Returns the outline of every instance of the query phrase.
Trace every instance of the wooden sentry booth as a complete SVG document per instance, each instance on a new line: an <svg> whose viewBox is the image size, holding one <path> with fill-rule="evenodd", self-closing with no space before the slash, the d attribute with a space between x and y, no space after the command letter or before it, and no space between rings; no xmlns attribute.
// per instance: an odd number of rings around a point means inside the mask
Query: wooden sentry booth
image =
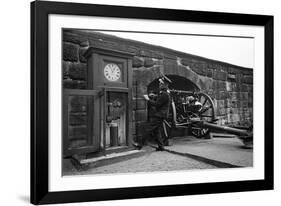
<svg viewBox="0 0 281 206"><path fill-rule="evenodd" d="M133 55L129 53L99 48L91 47L83 54L87 60L87 89L64 89L63 92L63 145L64 157L71 156L77 154L85 154L102 152L105 154L110 151L131 148L132 136L132 108L131 104L132 98L132 59Z"/></svg>

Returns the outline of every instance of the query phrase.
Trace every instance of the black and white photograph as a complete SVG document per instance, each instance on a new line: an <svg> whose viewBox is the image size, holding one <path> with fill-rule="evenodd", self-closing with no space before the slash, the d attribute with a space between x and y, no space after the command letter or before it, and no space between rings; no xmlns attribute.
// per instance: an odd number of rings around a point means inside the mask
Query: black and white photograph
<svg viewBox="0 0 281 206"><path fill-rule="evenodd" d="M150 1L143 0L15 0L3 2L1 6L1 92L1 192L0 205L49 205L142 206L146 205L175 206L206 206L279 205L281 198L281 151L279 147L281 143L281 118L280 96L281 58L277 58L281 51L281 28L278 24L281 20L279 1L214 0L210 1L202 0L193 1L173 0Z"/></svg>
<svg viewBox="0 0 281 206"><path fill-rule="evenodd" d="M102 30L71 28L62 28L62 62L61 66L62 78L62 111L63 115L62 130L63 153L62 158L62 176L125 174L189 171L212 170L246 168L252 168L254 164L253 158L255 133L253 131L253 92L254 86L253 80L255 39L250 36L238 36L174 33Z"/></svg>
<svg viewBox="0 0 281 206"><path fill-rule="evenodd" d="M196 11L191 11L68 3L33 2L32 7L32 50L31 85L32 93L31 132L31 203L59 203L157 197L249 191L258 190L269 190L273 188L273 145L272 92L273 16Z"/></svg>

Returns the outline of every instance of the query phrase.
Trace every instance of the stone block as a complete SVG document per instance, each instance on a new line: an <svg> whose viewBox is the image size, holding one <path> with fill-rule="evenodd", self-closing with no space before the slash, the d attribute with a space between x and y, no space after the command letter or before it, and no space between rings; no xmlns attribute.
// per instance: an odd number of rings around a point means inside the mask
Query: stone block
<svg viewBox="0 0 281 206"><path fill-rule="evenodd" d="M164 55L164 59L166 59L177 60L177 56L174 54L165 52Z"/></svg>
<svg viewBox="0 0 281 206"><path fill-rule="evenodd" d="M74 80L86 80L87 76L87 65L83 63L74 63L70 65L69 71L68 73L70 78Z"/></svg>
<svg viewBox="0 0 281 206"><path fill-rule="evenodd" d="M142 110L146 109L147 101L143 98L137 98L139 99L134 99L133 102L133 110Z"/></svg>
<svg viewBox="0 0 281 206"><path fill-rule="evenodd" d="M141 86L145 87L155 79L159 77L160 76L160 72L161 68L160 66L153 66L155 67L146 68L134 69L133 72L133 80L137 86Z"/></svg>
<svg viewBox="0 0 281 206"><path fill-rule="evenodd" d="M224 91L219 91L219 98L217 99L223 100L228 98L229 96L228 92Z"/></svg>
<svg viewBox="0 0 281 206"><path fill-rule="evenodd" d="M226 114L227 113L225 108L218 108L217 113L218 116L222 116Z"/></svg>
<svg viewBox="0 0 281 206"><path fill-rule="evenodd" d="M87 47L88 49L89 45L89 41L87 40L80 43L81 48L82 47Z"/></svg>
<svg viewBox="0 0 281 206"><path fill-rule="evenodd" d="M236 123L240 121L240 115L238 114L231 114L231 121L232 123Z"/></svg>
<svg viewBox="0 0 281 206"><path fill-rule="evenodd" d="M138 52L138 48L134 46L128 45L127 46L127 52L131 53L136 55Z"/></svg>
<svg viewBox="0 0 281 206"><path fill-rule="evenodd" d="M243 100L248 101L248 92L240 92L240 100Z"/></svg>
<svg viewBox="0 0 281 206"><path fill-rule="evenodd" d="M81 46L89 46L89 43L87 38L82 36L82 35L75 34L70 32L63 32L63 41L65 42L69 42L75 44L79 44Z"/></svg>
<svg viewBox="0 0 281 206"><path fill-rule="evenodd" d="M144 58L144 67L151 67L155 64L153 60L151 59L153 58Z"/></svg>
<svg viewBox="0 0 281 206"><path fill-rule="evenodd" d="M185 58L181 59L180 63L185 66L187 66L191 67L192 63L191 59L190 59Z"/></svg>
<svg viewBox="0 0 281 206"><path fill-rule="evenodd" d="M205 78L204 85L204 87L207 91L212 89L213 87L212 88L213 84L213 79L209 78Z"/></svg>
<svg viewBox="0 0 281 206"><path fill-rule="evenodd" d="M238 114L239 112L238 108L227 108L226 110L227 114Z"/></svg>
<svg viewBox="0 0 281 206"><path fill-rule="evenodd" d="M143 127L145 126L145 122L147 121L138 121L140 122L135 122L135 133L137 137L138 135L138 137L142 135L144 132L144 128Z"/></svg>
<svg viewBox="0 0 281 206"><path fill-rule="evenodd" d="M134 121L146 121L147 117L147 111L145 110L135 110L137 111L133 111L134 115Z"/></svg>
<svg viewBox="0 0 281 206"><path fill-rule="evenodd" d="M198 75L190 69L188 68L186 68L182 66L178 66L180 69L180 67L183 68L182 70L184 74L183 76L188 79L192 82L198 86L199 78L200 76Z"/></svg>
<svg viewBox="0 0 281 206"><path fill-rule="evenodd" d="M137 85L137 92L136 90L137 94L136 94L138 98L142 98L144 94L147 94L147 87L145 85L141 84Z"/></svg>
<svg viewBox="0 0 281 206"><path fill-rule="evenodd" d="M197 86L202 90L203 89L204 91L205 87L205 83L203 79L201 79L199 75L195 74L197 76L198 76L196 83L195 81L196 86Z"/></svg>
<svg viewBox="0 0 281 206"><path fill-rule="evenodd" d="M137 131L136 130L136 124L138 123L134 122L132 124L131 132L132 130L132 135L136 135Z"/></svg>
<svg viewBox="0 0 281 206"><path fill-rule="evenodd" d="M239 93L237 92L229 92L229 96L232 101L237 101L239 98Z"/></svg>
<svg viewBox="0 0 281 206"><path fill-rule="evenodd" d="M243 83L243 74L239 73L237 74L236 75L236 82L240 84Z"/></svg>
<svg viewBox="0 0 281 206"><path fill-rule="evenodd" d="M227 79L227 73L223 71L214 71L213 76L213 77L215 80L219 80L226 81Z"/></svg>
<svg viewBox="0 0 281 206"><path fill-rule="evenodd" d="M243 108L248 108L248 101L241 101L240 103Z"/></svg>
<svg viewBox="0 0 281 206"><path fill-rule="evenodd" d="M137 57L133 57L133 62L132 63L134 68L138 68L144 66L144 60L141 58Z"/></svg>
<svg viewBox="0 0 281 206"><path fill-rule="evenodd" d="M106 41L99 39L90 39L90 46L100 48L111 50L124 51L123 45L121 44L115 43L117 42Z"/></svg>
<svg viewBox="0 0 281 206"><path fill-rule="evenodd" d="M207 72L206 73L207 67L206 63L202 62L195 62L197 63L193 63L191 67L192 70L198 74L201 75L205 76Z"/></svg>
<svg viewBox="0 0 281 206"><path fill-rule="evenodd" d="M201 67L193 67L195 66L191 67L192 71L193 71L199 75L205 76L206 74L206 69Z"/></svg>
<svg viewBox="0 0 281 206"><path fill-rule="evenodd" d="M137 55L144 57L151 57L151 51L150 50L142 49L138 51Z"/></svg>
<svg viewBox="0 0 281 206"><path fill-rule="evenodd" d="M178 75L178 67L177 62L176 60L164 59L163 63L164 65L164 73L168 75Z"/></svg>
<svg viewBox="0 0 281 206"><path fill-rule="evenodd" d="M234 82L226 82L226 91L237 91L237 84Z"/></svg>
<svg viewBox="0 0 281 206"><path fill-rule="evenodd" d="M207 77L208 77L212 78L213 76L213 70L211 69L206 69L206 73Z"/></svg>
<svg viewBox="0 0 281 206"><path fill-rule="evenodd" d="M133 80L133 85L135 85L139 84L139 78L141 77L141 73L143 73L141 70L137 69L133 69L133 70L132 74L133 72L132 76Z"/></svg>
<svg viewBox="0 0 281 206"><path fill-rule="evenodd" d="M241 84L241 91L243 92L247 92L248 90L248 85L246 84Z"/></svg>
<svg viewBox="0 0 281 206"><path fill-rule="evenodd" d="M203 90L203 92L207 94L213 99L215 98L214 91L213 89L206 89L208 90Z"/></svg>
<svg viewBox="0 0 281 206"><path fill-rule="evenodd" d="M224 81L213 81L213 90L216 91L226 91L226 82Z"/></svg>
<svg viewBox="0 0 281 206"><path fill-rule="evenodd" d="M220 91L219 90L215 90L213 93L214 98L218 100L220 99Z"/></svg>
<svg viewBox="0 0 281 206"><path fill-rule="evenodd" d="M216 101L217 103L217 108L220 109L225 107L225 101L223 100L218 100Z"/></svg>
<svg viewBox="0 0 281 206"><path fill-rule="evenodd" d="M213 63L209 62L208 61L207 68L208 69L212 71L215 70L213 66Z"/></svg>
<svg viewBox="0 0 281 206"><path fill-rule="evenodd" d="M201 76L198 76L198 79L196 83L198 87L199 86L201 90L206 90L204 91L212 90L213 86L213 81L212 79Z"/></svg>
<svg viewBox="0 0 281 206"><path fill-rule="evenodd" d="M238 68L230 67L228 69L228 73L232 74L236 75L234 74L240 73L239 69Z"/></svg>
<svg viewBox="0 0 281 206"><path fill-rule="evenodd" d="M240 116L244 117L242 118L244 119L248 119L250 116L251 115L248 109L246 108L248 107L244 107L243 110L242 114Z"/></svg>
<svg viewBox="0 0 281 206"><path fill-rule="evenodd" d="M226 82L226 91L232 91L231 83L230 82Z"/></svg>
<svg viewBox="0 0 281 206"><path fill-rule="evenodd" d="M64 80L63 81L63 87L67 89L86 89L87 87L86 81L74 80L70 79L66 79Z"/></svg>
<svg viewBox="0 0 281 206"><path fill-rule="evenodd" d="M154 63L154 65L161 66L163 66L163 60L153 59Z"/></svg>
<svg viewBox="0 0 281 206"><path fill-rule="evenodd" d="M248 95L248 107L252 108L253 106L253 96L252 95Z"/></svg>
<svg viewBox="0 0 281 206"><path fill-rule="evenodd" d="M78 61L79 53L79 46L71 43L65 43L64 41L63 46L63 60L66 61L70 61L74 62Z"/></svg>
<svg viewBox="0 0 281 206"><path fill-rule="evenodd" d="M80 62L85 63L87 62L87 60L84 56L85 52L89 49L86 47L81 47L79 50L79 58Z"/></svg>
<svg viewBox="0 0 281 206"><path fill-rule="evenodd" d="M157 59L163 59L164 57L164 56L163 52L155 51L151 51L151 57Z"/></svg>
<svg viewBox="0 0 281 206"><path fill-rule="evenodd" d="M229 108L238 108L238 101L229 99L227 99L227 102L226 107Z"/></svg>
<svg viewBox="0 0 281 206"><path fill-rule="evenodd" d="M242 74L247 75L253 76L253 69L245 68L244 69L240 69L240 72L242 72Z"/></svg>
<svg viewBox="0 0 281 206"><path fill-rule="evenodd" d="M72 62L64 61L62 62L63 72L68 73L71 63Z"/></svg>
<svg viewBox="0 0 281 206"><path fill-rule="evenodd" d="M252 94L253 92L253 85L248 85L248 92Z"/></svg>
<svg viewBox="0 0 281 206"><path fill-rule="evenodd" d="M71 63L71 62L64 61L62 62L63 74L63 79L65 79L69 78L69 70Z"/></svg>
<svg viewBox="0 0 281 206"><path fill-rule="evenodd" d="M216 71L224 71L224 68L219 64L214 63L213 65L212 63L212 68Z"/></svg>
<svg viewBox="0 0 281 206"><path fill-rule="evenodd" d="M236 81L236 75L234 74L227 74L227 80L232 82Z"/></svg>
<svg viewBox="0 0 281 206"><path fill-rule="evenodd" d="M243 78L242 82L248 84L253 84L253 76L247 75L246 77L246 74Z"/></svg>

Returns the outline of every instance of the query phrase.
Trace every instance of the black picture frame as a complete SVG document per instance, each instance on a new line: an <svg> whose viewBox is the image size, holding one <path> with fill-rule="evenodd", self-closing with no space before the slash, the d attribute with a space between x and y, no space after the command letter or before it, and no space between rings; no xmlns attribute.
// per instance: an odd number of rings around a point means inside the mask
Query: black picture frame
<svg viewBox="0 0 281 206"><path fill-rule="evenodd" d="M274 185L273 170L273 98L273 16L244 14L225 13L194 11L131 7L98 5L73 3L53 2L36 1L31 3L31 169L31 192L31 203L36 204L63 203L89 201L111 200L156 197L218 193L249 191L260 190L272 190ZM262 26L265 28L264 51L265 63L264 65L265 97L264 101L265 105L265 135L264 153L265 163L264 172L265 176L263 180L239 181L208 183L175 185L155 186L127 188L84 190L63 191L57 192L49 192L48 187L48 137L49 133L48 128L49 121L48 117L49 107L48 103L49 98L48 93L49 89L48 68L48 14L80 15L87 16L109 17L162 20L192 22L199 22L225 24L250 25Z"/></svg>

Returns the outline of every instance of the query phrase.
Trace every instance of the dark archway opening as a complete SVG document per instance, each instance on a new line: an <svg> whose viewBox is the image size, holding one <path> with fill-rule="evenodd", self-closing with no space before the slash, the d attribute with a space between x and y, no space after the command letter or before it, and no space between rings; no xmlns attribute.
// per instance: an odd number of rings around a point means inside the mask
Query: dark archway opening
<svg viewBox="0 0 281 206"><path fill-rule="evenodd" d="M167 75L167 77L173 82L169 85L169 89L181 90L188 91L199 91L199 90L198 86L191 81L184 77L176 75ZM148 93L152 92L157 93L158 93L159 89L159 83L158 79L155 79L148 85L147 90Z"/></svg>
<svg viewBox="0 0 281 206"><path fill-rule="evenodd" d="M195 92L200 91L199 87L191 81L188 79L184 77L176 75L165 75L173 82L169 84L169 89L188 91ZM158 79L159 78L155 79L149 84L147 88L147 92L148 94L152 92L156 94L160 93L159 92L159 83ZM188 129L182 128L176 128L178 129L173 129L169 134L169 138L179 136L184 136L189 135L188 133ZM148 106L147 115L148 119L147 119L149 122L150 113L149 108Z"/></svg>

